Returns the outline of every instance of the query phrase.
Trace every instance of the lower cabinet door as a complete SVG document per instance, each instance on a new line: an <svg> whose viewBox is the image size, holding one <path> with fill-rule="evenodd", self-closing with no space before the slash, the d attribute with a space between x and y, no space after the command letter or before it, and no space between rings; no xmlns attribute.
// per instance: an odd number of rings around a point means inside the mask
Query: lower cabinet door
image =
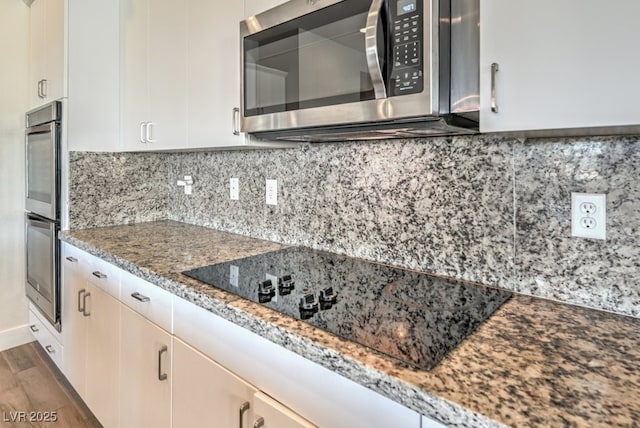
<svg viewBox="0 0 640 428"><path fill-rule="evenodd" d="M271 428L311 428L315 426L283 405L263 393L259 392L254 395L253 402L253 414L254 420L252 426L256 427Z"/></svg>
<svg viewBox="0 0 640 428"><path fill-rule="evenodd" d="M253 387L188 345L174 337L173 428L208 427L218 427L222 428L233 427L252 427L252 398L256 391Z"/></svg>
<svg viewBox="0 0 640 428"><path fill-rule="evenodd" d="M85 304L85 311L87 342L86 368L85 401L94 414L105 428L117 427L119 422L119 402L118 398L119 386L120 315L119 311L120 303L108 293L91 284L87 289L87 293L83 297Z"/></svg>
<svg viewBox="0 0 640 428"><path fill-rule="evenodd" d="M121 376L120 391L120 428L171 428L171 391L173 378L171 358L172 352L172 344L171 335L122 304L121 307L121 337L122 343L120 355Z"/></svg>
<svg viewBox="0 0 640 428"><path fill-rule="evenodd" d="M87 325L82 310L82 299L87 290L87 283L82 271L81 263L85 263L80 251L75 251L67 244L63 244L63 251L62 310L61 308L63 329L62 331L63 343L65 350L64 374L74 388L82 398L86 399L85 393L86 385L86 341L87 335L86 331Z"/></svg>

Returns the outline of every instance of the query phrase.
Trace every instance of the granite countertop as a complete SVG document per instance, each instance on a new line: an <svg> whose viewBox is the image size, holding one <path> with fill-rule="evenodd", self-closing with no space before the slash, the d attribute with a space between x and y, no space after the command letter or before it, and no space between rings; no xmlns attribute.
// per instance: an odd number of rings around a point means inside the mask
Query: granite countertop
<svg viewBox="0 0 640 428"><path fill-rule="evenodd" d="M451 426L540 426L638 426L640 419L640 319L519 295L515 295L431 371L410 369L385 356L253 303L185 276L181 272L188 269L280 249L284 245L171 221L156 222L60 232L61 239L219 315L416 411Z"/></svg>

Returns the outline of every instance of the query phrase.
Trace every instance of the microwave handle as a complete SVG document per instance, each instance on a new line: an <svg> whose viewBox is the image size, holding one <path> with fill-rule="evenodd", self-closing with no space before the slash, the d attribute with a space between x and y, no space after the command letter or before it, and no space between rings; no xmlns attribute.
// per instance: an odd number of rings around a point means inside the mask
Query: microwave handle
<svg viewBox="0 0 640 428"><path fill-rule="evenodd" d="M365 35L365 42L366 58L370 76L372 81L376 100L387 98L386 88L379 59L378 34L378 23L381 11L384 4L384 0L373 0L367 16Z"/></svg>

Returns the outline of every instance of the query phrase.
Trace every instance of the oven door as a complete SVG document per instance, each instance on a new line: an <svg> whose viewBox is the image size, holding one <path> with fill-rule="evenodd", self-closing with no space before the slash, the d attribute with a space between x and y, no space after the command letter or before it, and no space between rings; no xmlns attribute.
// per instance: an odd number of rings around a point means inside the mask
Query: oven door
<svg viewBox="0 0 640 428"><path fill-rule="evenodd" d="M59 315L59 242L57 238L58 224L47 219L31 214L26 214L26 221L26 292L27 296L39 309L56 329L60 330Z"/></svg>
<svg viewBox="0 0 640 428"><path fill-rule="evenodd" d="M59 184L57 180L59 176L58 144L59 138L59 126L55 121L46 124L28 128L26 132L26 210L52 220L58 219L59 209L57 205Z"/></svg>

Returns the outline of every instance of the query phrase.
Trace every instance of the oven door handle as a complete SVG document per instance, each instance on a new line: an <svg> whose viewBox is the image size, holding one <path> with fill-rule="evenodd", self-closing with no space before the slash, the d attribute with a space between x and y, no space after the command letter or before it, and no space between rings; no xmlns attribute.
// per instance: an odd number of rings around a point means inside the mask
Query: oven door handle
<svg viewBox="0 0 640 428"><path fill-rule="evenodd" d="M55 130L56 123L54 122L50 122L52 123L48 123L27 128L26 133L27 135L40 134L49 133L53 133Z"/></svg>
<svg viewBox="0 0 640 428"><path fill-rule="evenodd" d="M55 224L54 222L50 220L42 219L30 213L27 213L27 220L30 226L42 229L50 230L54 230L52 228Z"/></svg>
<svg viewBox="0 0 640 428"><path fill-rule="evenodd" d="M387 93L383 76L380 60L378 40L378 23L380 19L380 15L384 4L384 0L373 0L367 17L365 32L365 48L367 64L372 82L376 99L383 99L387 98Z"/></svg>

